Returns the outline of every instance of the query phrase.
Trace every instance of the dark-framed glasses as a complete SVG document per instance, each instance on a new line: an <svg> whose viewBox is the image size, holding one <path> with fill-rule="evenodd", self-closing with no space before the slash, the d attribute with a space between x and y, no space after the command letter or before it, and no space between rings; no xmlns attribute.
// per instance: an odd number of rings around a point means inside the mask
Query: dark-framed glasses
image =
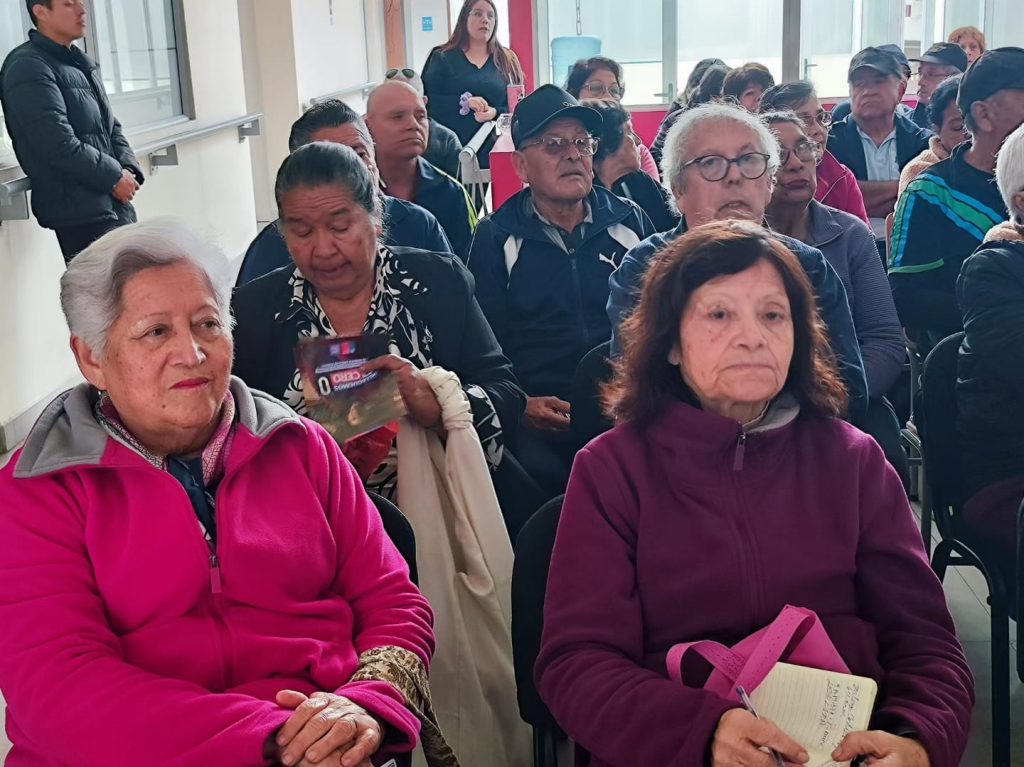
<svg viewBox="0 0 1024 767"><path fill-rule="evenodd" d="M597 151L598 139L591 136L581 137L570 139L560 136L548 135L542 137L523 146L523 150L533 146L541 146L546 153L552 156L564 156L570 146L574 148L580 156L591 156Z"/></svg>
<svg viewBox="0 0 1024 767"><path fill-rule="evenodd" d="M780 147L780 166L785 166L791 155L795 155L800 161L809 163L813 161L816 165L820 161L823 155L821 144L808 140L801 140L791 149L784 147Z"/></svg>
<svg viewBox="0 0 1024 767"><path fill-rule="evenodd" d="M684 168L694 166L703 179L710 182L722 181L728 174L731 165L736 165L743 177L749 180L755 180L762 177L766 173L770 156L765 153L751 152L732 158L728 158L721 155L708 155L696 158L684 164Z"/></svg>
<svg viewBox="0 0 1024 767"><path fill-rule="evenodd" d="M607 85L600 81L594 80L583 84L581 92L589 96L598 97L608 95L616 99L620 99L625 91L617 84Z"/></svg>
<svg viewBox="0 0 1024 767"><path fill-rule="evenodd" d="M393 68L386 71L385 75L385 79L392 79L396 77L401 73L403 77L411 79L416 77L417 75L416 71L410 68Z"/></svg>

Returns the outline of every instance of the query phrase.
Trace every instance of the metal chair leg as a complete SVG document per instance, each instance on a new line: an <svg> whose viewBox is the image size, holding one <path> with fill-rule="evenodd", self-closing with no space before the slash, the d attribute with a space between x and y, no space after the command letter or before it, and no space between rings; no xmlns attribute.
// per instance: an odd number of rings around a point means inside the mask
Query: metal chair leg
<svg viewBox="0 0 1024 767"><path fill-rule="evenodd" d="M925 551L930 554L932 547L932 535L933 507L931 491L925 476L926 469L923 463L919 468L919 486L921 489L919 493L921 512L922 535Z"/></svg>
<svg viewBox="0 0 1024 767"><path fill-rule="evenodd" d="M931 557L932 568L942 583L943 580L948 567L950 558L954 550L952 542L948 540L942 540L936 547Z"/></svg>
<svg viewBox="0 0 1024 767"><path fill-rule="evenodd" d="M993 766L1000 767L1010 764L1011 742L1009 635L1008 597L1006 588L999 576L990 577L991 638L992 710L992 742Z"/></svg>

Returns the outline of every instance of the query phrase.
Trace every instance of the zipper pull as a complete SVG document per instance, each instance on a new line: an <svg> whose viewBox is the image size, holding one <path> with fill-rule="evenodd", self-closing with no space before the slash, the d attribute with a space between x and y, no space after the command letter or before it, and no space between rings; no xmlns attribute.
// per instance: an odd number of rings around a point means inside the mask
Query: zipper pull
<svg viewBox="0 0 1024 767"><path fill-rule="evenodd" d="M733 468L734 471L738 471L742 470L744 462L744 458L746 438L746 432L742 430L738 438L734 457Z"/></svg>
<svg viewBox="0 0 1024 767"><path fill-rule="evenodd" d="M222 590L221 575L218 558L216 553L210 553L210 578L211 590L213 594L220 594Z"/></svg>

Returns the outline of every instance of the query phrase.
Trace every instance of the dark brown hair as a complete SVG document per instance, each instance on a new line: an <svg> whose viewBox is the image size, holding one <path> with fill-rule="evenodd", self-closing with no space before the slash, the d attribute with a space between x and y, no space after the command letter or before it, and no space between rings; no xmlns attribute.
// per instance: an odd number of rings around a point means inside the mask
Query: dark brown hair
<svg viewBox="0 0 1024 767"><path fill-rule="evenodd" d="M34 6L38 5L42 5L48 8L52 8L52 0L26 0L26 6L29 17L35 27L38 27L38 21L36 18L34 11Z"/></svg>
<svg viewBox="0 0 1024 767"><path fill-rule="evenodd" d="M495 65L506 77L511 84L524 84L524 74L517 56L514 51L502 45L497 39L497 20L498 10L493 0L483 0L492 7L495 17L494 29L488 42L488 52L493 57ZM443 53L459 49L465 49L469 46L468 19L469 15L475 4L481 0L465 0L459 14L451 36L447 43L440 48Z"/></svg>
<svg viewBox="0 0 1024 767"><path fill-rule="evenodd" d="M614 60L603 56L596 56L588 59L581 59L575 62L566 80L564 90L574 97L580 99L584 84L592 77L595 72L602 70L610 72L615 78L616 82L624 95L624 79L623 70L620 64Z"/></svg>
<svg viewBox="0 0 1024 767"><path fill-rule="evenodd" d="M811 284L795 255L766 229L748 222L727 221L710 223L692 230L670 243L651 263L643 282L638 306L624 321L621 330L623 354L615 363L613 378L602 391L605 410L612 418L645 427L655 421L672 401L681 400L700 408L698 397L684 381L679 368L668 361L669 353L678 343L680 322L694 291L714 278L743 272L761 260L769 262L780 274L790 305L794 336L793 354L784 389L797 399L803 412L823 416L843 416L847 405L847 393L837 373L836 362L817 311Z"/></svg>
<svg viewBox="0 0 1024 767"><path fill-rule="evenodd" d="M763 91L775 86L775 81L770 71L763 64L752 62L731 70L725 78L722 91L724 96L730 96L738 100L747 89L753 85L760 86Z"/></svg>

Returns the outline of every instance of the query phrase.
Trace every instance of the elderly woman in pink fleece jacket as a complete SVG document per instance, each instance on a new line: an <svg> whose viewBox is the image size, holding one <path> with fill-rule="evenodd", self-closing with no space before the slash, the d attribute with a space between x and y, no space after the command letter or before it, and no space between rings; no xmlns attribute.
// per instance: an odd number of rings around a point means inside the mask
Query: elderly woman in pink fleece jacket
<svg viewBox="0 0 1024 767"><path fill-rule="evenodd" d="M443 758L443 741L431 721L426 673L434 642L429 605L410 580L407 566L384 532L379 515L333 439L319 426L231 376L232 346L228 262L173 221L126 226L102 238L75 259L61 280L61 298L77 363L87 382L60 395L49 405L0 477L0 687L8 703L9 767L157 765L244 767L267 764L366 767L413 748L421 734L433 761Z"/></svg>

